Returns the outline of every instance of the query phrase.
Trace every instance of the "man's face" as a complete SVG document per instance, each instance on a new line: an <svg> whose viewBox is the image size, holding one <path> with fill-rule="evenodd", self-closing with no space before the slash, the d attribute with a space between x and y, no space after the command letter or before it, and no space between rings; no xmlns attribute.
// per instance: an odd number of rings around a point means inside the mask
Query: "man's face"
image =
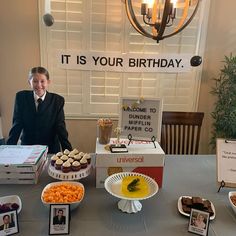
<svg viewBox="0 0 236 236"><path fill-rule="evenodd" d="M61 217L63 215L63 211L59 210L58 213L59 216Z"/></svg>
<svg viewBox="0 0 236 236"><path fill-rule="evenodd" d="M46 76L43 74L35 73L29 81L30 85L32 89L39 97L43 96L47 89L50 82L50 80L48 80Z"/></svg>
<svg viewBox="0 0 236 236"><path fill-rule="evenodd" d="M8 215L6 216L5 216L3 220L4 224L9 224L10 220Z"/></svg>

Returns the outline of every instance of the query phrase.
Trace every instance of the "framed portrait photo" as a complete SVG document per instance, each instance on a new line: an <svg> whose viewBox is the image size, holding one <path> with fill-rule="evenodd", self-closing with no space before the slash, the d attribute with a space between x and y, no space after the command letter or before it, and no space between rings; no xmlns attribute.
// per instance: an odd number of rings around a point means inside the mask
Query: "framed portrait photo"
<svg viewBox="0 0 236 236"><path fill-rule="evenodd" d="M0 214L0 236L12 235L18 233L19 231L18 220L17 215L17 211L15 210L11 211L10 211L3 213Z"/></svg>
<svg viewBox="0 0 236 236"><path fill-rule="evenodd" d="M69 234L70 232L70 205L68 204L63 204L65 205L59 204L52 204L51 206L50 204L49 223L49 235L62 235Z"/></svg>
<svg viewBox="0 0 236 236"><path fill-rule="evenodd" d="M189 223L188 231L196 234L199 235L207 236L208 235L208 231L210 218L210 214L207 212L202 211L195 209L191 209L191 211Z"/></svg>

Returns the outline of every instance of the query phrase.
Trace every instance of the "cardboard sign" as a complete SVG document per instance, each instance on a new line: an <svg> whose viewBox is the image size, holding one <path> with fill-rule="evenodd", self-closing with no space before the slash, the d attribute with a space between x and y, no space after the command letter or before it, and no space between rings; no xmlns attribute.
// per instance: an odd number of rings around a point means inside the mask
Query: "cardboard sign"
<svg viewBox="0 0 236 236"><path fill-rule="evenodd" d="M131 135L133 139L153 140L153 138L159 142L160 142L161 129L162 117L162 110L163 104L161 99L155 99L147 98L149 99L137 98L121 98L120 119L119 119L121 130L121 136L126 137Z"/></svg>
<svg viewBox="0 0 236 236"><path fill-rule="evenodd" d="M220 185L222 182L224 186L232 187L236 187L236 140L217 139L217 181Z"/></svg>

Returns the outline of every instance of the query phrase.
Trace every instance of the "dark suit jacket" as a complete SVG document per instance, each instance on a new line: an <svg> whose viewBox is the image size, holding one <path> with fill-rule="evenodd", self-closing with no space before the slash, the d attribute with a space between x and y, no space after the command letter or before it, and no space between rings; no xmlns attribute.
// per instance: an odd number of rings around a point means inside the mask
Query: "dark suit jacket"
<svg viewBox="0 0 236 236"><path fill-rule="evenodd" d="M12 223L9 223L8 228L10 228L15 226L14 222L10 222ZM3 230L4 229L4 225L1 225L0 228L0 230Z"/></svg>
<svg viewBox="0 0 236 236"><path fill-rule="evenodd" d="M58 224L65 224L65 216L61 216L60 220L58 216L54 216L56 217L53 217L53 225Z"/></svg>
<svg viewBox="0 0 236 236"><path fill-rule="evenodd" d="M16 95L14 111L13 118L13 125L11 129L9 134L9 138L6 143L9 145L16 145L21 134L21 145L33 145L37 144L42 145L47 145L49 149L48 152L51 153L55 153L61 150L60 145L61 144L62 149L72 149L70 142L68 140L68 133L66 129L65 122L64 109L63 111L64 103L64 98L59 95L52 93L47 92L44 101L42 102L40 111L37 112L36 110L34 98L33 91L19 91Z"/></svg>

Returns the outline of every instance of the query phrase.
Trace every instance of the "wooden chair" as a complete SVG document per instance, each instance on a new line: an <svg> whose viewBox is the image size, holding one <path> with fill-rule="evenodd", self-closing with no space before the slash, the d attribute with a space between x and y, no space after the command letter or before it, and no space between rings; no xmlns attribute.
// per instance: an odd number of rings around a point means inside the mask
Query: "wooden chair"
<svg viewBox="0 0 236 236"><path fill-rule="evenodd" d="M163 112L162 117L161 143L162 148L166 154L198 154L198 150L200 137L201 126L204 115L204 113L200 112Z"/></svg>

